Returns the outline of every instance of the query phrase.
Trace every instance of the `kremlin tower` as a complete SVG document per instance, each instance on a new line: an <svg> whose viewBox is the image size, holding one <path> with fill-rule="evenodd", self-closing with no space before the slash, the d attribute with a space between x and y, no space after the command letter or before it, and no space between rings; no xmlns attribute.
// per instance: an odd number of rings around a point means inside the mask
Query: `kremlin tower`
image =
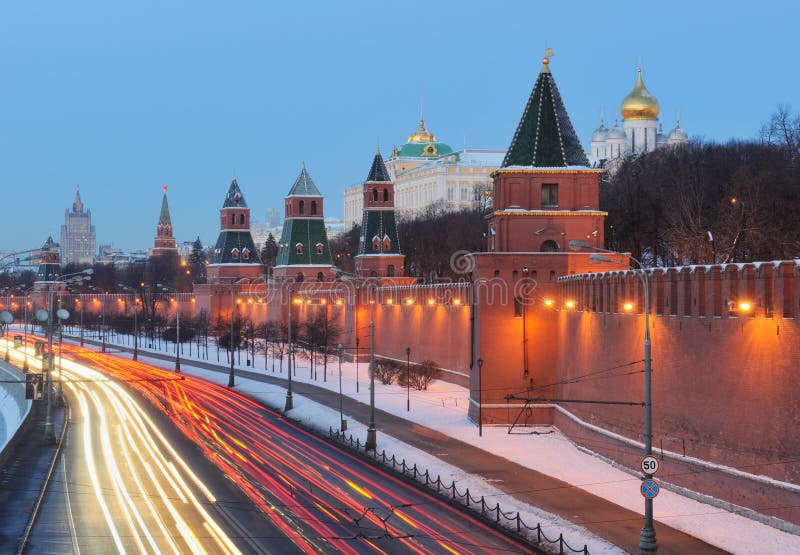
<svg viewBox="0 0 800 555"><path fill-rule="evenodd" d="M235 176L230 185L220 213L220 232L211 257L211 262L207 269L207 276L209 280L222 277L228 278L255 277L261 273L262 268L260 258L252 237L250 229L250 210L240 189Z"/></svg>
<svg viewBox="0 0 800 555"><path fill-rule="evenodd" d="M303 164L300 174L285 199L285 217L274 275L277 280L314 281L328 281L333 280L332 259L324 223L323 198Z"/></svg>
<svg viewBox="0 0 800 555"><path fill-rule="evenodd" d="M176 241L173 235L173 231L167 197L167 185L163 185L163 195L161 209L157 227L157 234L154 240L154 247L150 253L150 258L168 256L178 258L178 253Z"/></svg>
<svg viewBox="0 0 800 555"><path fill-rule="evenodd" d="M397 232L394 202L394 187L379 149L375 155L367 179L363 185L363 212L358 254L355 258L356 273L364 277L394 277L403 275L403 266L405 257L401 254Z"/></svg>

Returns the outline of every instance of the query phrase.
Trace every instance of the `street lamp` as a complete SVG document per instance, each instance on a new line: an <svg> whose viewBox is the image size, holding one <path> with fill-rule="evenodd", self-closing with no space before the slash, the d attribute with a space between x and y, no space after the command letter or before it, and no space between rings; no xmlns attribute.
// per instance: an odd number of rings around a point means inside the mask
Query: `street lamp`
<svg viewBox="0 0 800 555"><path fill-rule="evenodd" d="M645 456L652 456L652 404L651 395L652 383L651 360L651 342L649 328L650 299L647 275L641 262L629 255L592 246L582 241L573 240L568 244L573 248L584 248L606 253L627 256L630 260L638 265L638 270L634 270L641 281L644 295L644 313L645 317L644 348L645 413L644 417L645 431L645 445L644 452ZM640 553L657 553L657 542L653 519L653 499L645 497L645 523L640 535ZM599 254L593 254L589 257L593 262L619 263L606 256ZM646 473L644 479L648 480L652 479L652 474Z"/></svg>
<svg viewBox="0 0 800 555"><path fill-rule="evenodd" d="M175 371L177 373L181 373L180 364L180 305L179 300L176 296L176 348Z"/></svg>
<svg viewBox="0 0 800 555"><path fill-rule="evenodd" d="M370 354L369 365L370 387L370 420L367 432L367 436L365 444L365 451L376 450L377 444L375 421L375 354L374 350L375 336L374 307L375 303L374 299L370 299L370 321L369 325L370 341Z"/></svg>
<svg viewBox="0 0 800 555"><path fill-rule="evenodd" d="M410 410L410 354L411 350L410 347L406 347L407 363L407 375L406 379L407 389L407 412L411 411Z"/></svg>
<svg viewBox="0 0 800 555"><path fill-rule="evenodd" d="M360 340L357 336L355 340L356 348L356 361L355 359L356 365L356 392L359 393L359 348ZM358 333L357 329L355 333Z"/></svg>
<svg viewBox="0 0 800 555"><path fill-rule="evenodd" d="M102 298L101 307L102 312L101 315L101 331L102 343L101 352L106 352L105 322L105 308L107 299L107 295L108 294L104 293Z"/></svg>
<svg viewBox="0 0 800 555"><path fill-rule="evenodd" d="M339 374L339 391L340 425L340 431L345 431L347 427L347 424L343 417L343 404L342 381L342 361L343 347L341 343L337 345L338 356Z"/></svg>
<svg viewBox="0 0 800 555"><path fill-rule="evenodd" d="M292 378L292 307L293 303L292 294L292 288L290 284L288 287L288 303L287 326L287 335L288 353L287 368L288 380L284 411L287 412L293 409Z"/></svg>
<svg viewBox="0 0 800 555"><path fill-rule="evenodd" d="M482 367L484 362L482 358L478 358L477 363L479 371L478 374L478 379L479 383L478 392L479 399L478 400L478 420L479 436L482 437Z"/></svg>
<svg viewBox="0 0 800 555"><path fill-rule="evenodd" d="M9 325L13 322L13 316L9 310L3 310L0 314L0 325L2 325L4 335L7 335ZM5 360L7 363L10 359L9 354L8 342L8 337L5 337L6 341Z"/></svg>
<svg viewBox="0 0 800 555"><path fill-rule="evenodd" d="M230 363L230 367L228 385L229 388L234 387L235 383L234 376L234 354L233 350L234 332L235 302L235 292L236 288L235 283L231 285L231 299L230 322L229 351Z"/></svg>

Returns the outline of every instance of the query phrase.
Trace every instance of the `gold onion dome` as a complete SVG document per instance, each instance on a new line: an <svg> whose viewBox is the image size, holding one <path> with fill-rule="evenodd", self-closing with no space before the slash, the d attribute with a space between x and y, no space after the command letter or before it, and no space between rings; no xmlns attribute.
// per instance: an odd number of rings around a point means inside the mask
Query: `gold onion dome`
<svg viewBox="0 0 800 555"><path fill-rule="evenodd" d="M659 104L657 100L646 88L642 79L641 68L638 68L638 73L636 83L631 93L626 96L621 105L621 112L624 120L656 119L659 113Z"/></svg>
<svg viewBox="0 0 800 555"><path fill-rule="evenodd" d="M418 130L412 134L408 138L408 143L425 143L436 142L435 136L426 130L424 119L420 118Z"/></svg>

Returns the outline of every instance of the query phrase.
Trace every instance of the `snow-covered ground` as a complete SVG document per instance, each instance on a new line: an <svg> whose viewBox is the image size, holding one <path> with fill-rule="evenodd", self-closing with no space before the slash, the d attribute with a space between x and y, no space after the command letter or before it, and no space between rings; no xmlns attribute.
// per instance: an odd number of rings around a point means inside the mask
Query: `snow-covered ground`
<svg viewBox="0 0 800 555"><path fill-rule="evenodd" d="M445 382L434 381L427 391L410 391L410 411L406 410L407 390L398 386L376 383L375 395L377 407L396 416L421 424L542 473L551 476L641 514L644 504L639 489L640 479L580 450L556 429L549 435L514 435L510 442L506 427L485 427L480 438L476 426L467 419L468 389ZM733 553L750 554L774 554L800 553L800 537L662 488L653 505L656 520ZM468 486L473 497L484 495L491 506L499 501L503 511L520 511L523 520L530 525L541 522L548 536L552 537L563 531L568 544L581 548L585 542L591 553L622 553L618 549L595 537L585 529L517 501L478 476L465 475L460 469L379 432L377 447L441 476L444 481L456 480L460 490ZM326 432L339 427L339 413L296 394L290 416L306 425ZM369 404L368 364L342 363L342 393L347 396ZM285 388L237 376L235 388L279 410L284 408ZM339 367L337 361L329 362L327 380L323 381L323 367L319 366L316 380L309 377L309 361L299 358L295 379L339 392ZM192 367L187 349L182 356L182 372L227 385L227 374ZM286 360L280 374L278 360L272 373L272 359L265 360L263 355L257 355L251 367L236 365L237 369L259 371L271 376L286 377ZM345 415L348 420L348 432L364 441L367 426ZM139 359L171 370L174 363L140 355ZM217 363L217 354L209 344L209 362ZM220 365L227 365L226 353L223 349L219 354ZM167 353L174 353L174 345L170 345Z"/></svg>

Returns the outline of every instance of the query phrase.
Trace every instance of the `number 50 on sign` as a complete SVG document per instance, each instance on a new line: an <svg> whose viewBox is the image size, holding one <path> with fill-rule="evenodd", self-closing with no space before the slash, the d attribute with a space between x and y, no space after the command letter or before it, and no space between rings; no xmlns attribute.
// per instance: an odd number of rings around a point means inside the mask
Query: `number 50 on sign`
<svg viewBox="0 0 800 555"><path fill-rule="evenodd" d="M653 456L645 456L641 462L641 468L643 473L647 475L651 475L656 473L659 468L659 463L657 458Z"/></svg>

